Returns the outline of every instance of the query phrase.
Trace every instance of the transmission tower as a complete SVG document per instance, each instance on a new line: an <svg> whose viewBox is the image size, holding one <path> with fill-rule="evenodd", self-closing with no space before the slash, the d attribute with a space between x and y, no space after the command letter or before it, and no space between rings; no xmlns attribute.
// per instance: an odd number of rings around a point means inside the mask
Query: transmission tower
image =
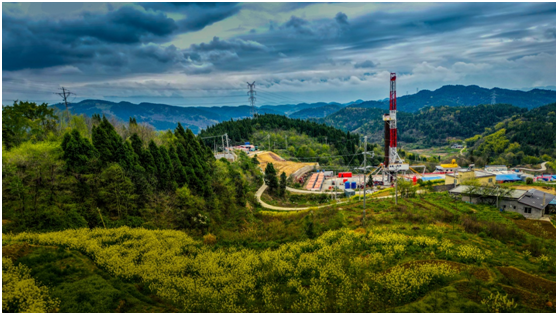
<svg viewBox="0 0 558 315"><path fill-rule="evenodd" d="M492 99L491 104L494 105L496 104L496 97L497 95L495 89L492 94Z"/></svg>
<svg viewBox="0 0 558 315"><path fill-rule="evenodd" d="M66 110L68 110L68 103L67 99L71 94L75 95L75 93L73 93L68 90L67 90L63 87L61 88L62 92L60 93L54 93L62 97L63 99L64 105L65 103Z"/></svg>
<svg viewBox="0 0 558 315"><path fill-rule="evenodd" d="M255 104L256 98L254 95L256 94L255 87L255 80L254 82L250 84L251 83L247 82L249 91L248 90L249 99L251 106L251 113L252 117L255 117L256 113Z"/></svg>

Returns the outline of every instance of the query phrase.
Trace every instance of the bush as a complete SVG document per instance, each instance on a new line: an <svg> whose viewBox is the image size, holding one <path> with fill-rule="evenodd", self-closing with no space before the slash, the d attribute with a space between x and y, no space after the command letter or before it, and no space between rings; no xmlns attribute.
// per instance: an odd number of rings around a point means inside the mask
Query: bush
<svg viewBox="0 0 558 315"><path fill-rule="evenodd" d="M525 181L526 181L526 185L527 183L528 185L533 184L533 178L527 177Z"/></svg>
<svg viewBox="0 0 558 315"><path fill-rule="evenodd" d="M489 236L498 240L503 241L519 240L522 241L524 240L524 235L517 230L512 227L505 224L493 222L489 222L486 226L486 231Z"/></svg>
<svg viewBox="0 0 558 315"><path fill-rule="evenodd" d="M213 234L209 233L203 236L203 240L204 244L209 245L214 245L217 241L217 239Z"/></svg>
<svg viewBox="0 0 558 315"><path fill-rule="evenodd" d="M463 220L462 224L466 232L476 234L480 233L483 229L482 224L475 219L477 218L471 217L465 217Z"/></svg>

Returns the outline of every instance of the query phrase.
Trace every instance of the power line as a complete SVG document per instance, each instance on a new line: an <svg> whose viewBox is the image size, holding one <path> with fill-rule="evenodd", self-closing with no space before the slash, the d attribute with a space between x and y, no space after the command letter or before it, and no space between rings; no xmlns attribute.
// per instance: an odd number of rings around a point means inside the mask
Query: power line
<svg viewBox="0 0 558 315"><path fill-rule="evenodd" d="M54 93L62 97L63 99L64 105L65 103L66 110L68 110L68 104L67 97L71 95L75 95L75 93L73 93L68 90L67 90L63 87L61 88L62 92L60 93Z"/></svg>

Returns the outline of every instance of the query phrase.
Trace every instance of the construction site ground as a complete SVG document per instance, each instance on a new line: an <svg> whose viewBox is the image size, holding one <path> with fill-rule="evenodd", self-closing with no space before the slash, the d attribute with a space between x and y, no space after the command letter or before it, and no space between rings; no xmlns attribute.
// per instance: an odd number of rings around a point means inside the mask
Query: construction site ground
<svg viewBox="0 0 558 315"><path fill-rule="evenodd" d="M257 153L257 158L260 163L260 166L264 171L268 163L272 163L279 176L284 171L288 177L289 176L301 168L307 166L313 166L318 163L304 163L288 161L285 160L273 152L265 151L260 152L251 152L251 156Z"/></svg>

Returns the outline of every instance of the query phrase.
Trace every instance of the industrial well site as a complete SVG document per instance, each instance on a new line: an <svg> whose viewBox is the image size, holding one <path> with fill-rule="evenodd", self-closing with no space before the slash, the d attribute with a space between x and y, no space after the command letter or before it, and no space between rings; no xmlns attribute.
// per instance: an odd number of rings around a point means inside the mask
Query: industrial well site
<svg viewBox="0 0 558 315"><path fill-rule="evenodd" d="M2 313L556 313L556 3L227 3L74 3L3 3L2 210Z"/></svg>

